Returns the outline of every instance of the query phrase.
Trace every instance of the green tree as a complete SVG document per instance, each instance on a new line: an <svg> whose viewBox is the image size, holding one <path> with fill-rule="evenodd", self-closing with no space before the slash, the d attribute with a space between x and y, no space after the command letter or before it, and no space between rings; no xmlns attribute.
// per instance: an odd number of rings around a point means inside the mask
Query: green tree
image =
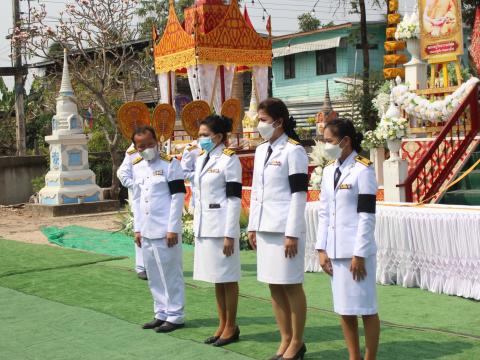
<svg viewBox="0 0 480 360"><path fill-rule="evenodd" d="M316 30L320 28L321 24L320 20L315 17L309 12L302 14L298 16L298 24L301 31L304 32L312 31Z"/></svg>
<svg viewBox="0 0 480 360"><path fill-rule="evenodd" d="M163 0L156 1L146 0L140 0L138 6L137 14L141 20L139 24L140 28L140 32L143 37L151 37L153 24L157 27L160 35L162 33L168 19L169 7L169 0ZM180 0L175 2L176 13L180 21L183 22L184 18L184 9L193 5L194 0Z"/></svg>
<svg viewBox="0 0 480 360"><path fill-rule="evenodd" d="M473 27L475 19L476 8L480 6L480 0L462 0L462 17L463 23L464 23L468 26L473 29Z"/></svg>
<svg viewBox="0 0 480 360"><path fill-rule="evenodd" d="M15 154L15 146L16 142L15 137L15 119L14 114L15 96L13 91L9 91L2 78L0 76L0 155L11 155Z"/></svg>

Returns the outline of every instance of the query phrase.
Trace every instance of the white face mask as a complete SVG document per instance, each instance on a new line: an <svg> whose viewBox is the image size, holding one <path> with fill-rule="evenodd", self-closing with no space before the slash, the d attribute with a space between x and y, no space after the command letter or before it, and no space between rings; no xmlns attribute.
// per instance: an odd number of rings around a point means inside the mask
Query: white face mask
<svg viewBox="0 0 480 360"><path fill-rule="evenodd" d="M339 159L341 157L343 150L340 146L341 140L340 143L336 144L334 144L326 143L324 149L325 153L330 159L335 160Z"/></svg>
<svg viewBox="0 0 480 360"><path fill-rule="evenodd" d="M150 161L154 159L158 154L158 149L156 145L154 148L148 148L141 152L140 151L140 156L145 160Z"/></svg>
<svg viewBox="0 0 480 360"><path fill-rule="evenodd" d="M263 121L259 121L257 128L258 131L260 135L265 141L269 141L272 137L274 133L275 129L275 126L274 128L273 123L268 123Z"/></svg>

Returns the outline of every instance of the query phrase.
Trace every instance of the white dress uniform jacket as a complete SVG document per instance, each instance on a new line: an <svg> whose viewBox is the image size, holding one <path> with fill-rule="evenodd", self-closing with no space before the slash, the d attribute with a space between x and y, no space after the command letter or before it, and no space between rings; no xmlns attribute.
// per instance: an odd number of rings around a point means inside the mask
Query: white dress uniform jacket
<svg viewBox="0 0 480 360"><path fill-rule="evenodd" d="M377 185L374 168L369 160L360 156L354 151L341 165L339 161L332 162L324 168L321 190L316 250L325 250L331 259L343 259L355 256L366 258L376 253L376 247L374 235L375 227L375 216ZM337 168L342 172L336 188L334 184L334 174Z"/></svg>
<svg viewBox="0 0 480 360"><path fill-rule="evenodd" d="M133 176L132 165L133 161L139 157L139 155L133 144L127 149L123 162L117 171L117 176L123 186L128 189L132 189L134 184L133 181Z"/></svg>
<svg viewBox="0 0 480 360"><path fill-rule="evenodd" d="M221 238L226 237L239 239L240 233L240 228L239 219L241 208L242 186L242 170L240 161L233 150L225 149L225 145L221 144L211 151L208 162L203 166L208 154L204 151L197 160L194 182L195 205L194 222L195 237Z"/></svg>
<svg viewBox="0 0 480 360"><path fill-rule="evenodd" d="M305 210L308 187L308 159L305 149L296 141L290 139L285 133L272 144L268 142L259 145L256 150L255 156L248 231L282 233L286 236L300 238L306 231ZM272 152L266 164L265 162L268 150L271 145Z"/></svg>
<svg viewBox="0 0 480 360"><path fill-rule="evenodd" d="M133 162L140 157L140 156L134 146L134 144L132 144L127 150L123 161L117 172L117 176L120 182L124 187L128 189L129 202L132 206L132 213L133 211L133 205L134 198L139 196L139 192L134 192L133 169ZM142 250L135 243L135 269L137 273L144 272L145 270L144 262L143 257Z"/></svg>
<svg viewBox="0 0 480 360"><path fill-rule="evenodd" d="M141 158L133 163L134 188L141 194L135 198L133 206L134 218L134 232L140 232L142 236L151 239L156 239L165 238L168 232L182 234L182 216L184 203L185 191L184 178L183 171L178 160L163 153L158 157L151 161L146 161Z"/></svg>
<svg viewBox="0 0 480 360"><path fill-rule="evenodd" d="M193 186L195 174L196 162L202 151L197 145L192 144L188 144L184 150L182 156L181 161L181 165L183 169L184 173L184 179L190 181L193 191Z"/></svg>

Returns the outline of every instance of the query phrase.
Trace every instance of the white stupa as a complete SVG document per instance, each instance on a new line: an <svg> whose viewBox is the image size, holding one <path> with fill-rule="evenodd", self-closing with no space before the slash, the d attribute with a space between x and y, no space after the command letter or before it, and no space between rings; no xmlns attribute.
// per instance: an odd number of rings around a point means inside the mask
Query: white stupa
<svg viewBox="0 0 480 360"><path fill-rule="evenodd" d="M95 184L95 174L89 169L87 144L88 140L83 131L83 122L78 113L77 103L71 83L67 59L67 52L65 49L64 58L64 65L60 92L57 99L56 114L52 119L52 135L45 138L50 145L50 169L45 178L46 186L39 192L39 203L45 205L53 205L74 204L86 202L94 202L103 200L103 195L100 187Z"/></svg>

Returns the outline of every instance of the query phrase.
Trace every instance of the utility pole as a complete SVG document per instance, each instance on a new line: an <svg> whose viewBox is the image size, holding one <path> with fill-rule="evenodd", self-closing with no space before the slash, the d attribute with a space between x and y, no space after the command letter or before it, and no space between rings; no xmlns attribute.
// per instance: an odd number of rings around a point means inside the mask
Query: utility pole
<svg viewBox="0 0 480 360"><path fill-rule="evenodd" d="M22 59L22 43L18 41L14 43L13 54L15 74L14 77L15 104L16 122L16 134L17 156L22 156L26 155L26 137L25 124L24 101L25 84L23 72L20 70L23 68ZM12 0L13 20L13 33L15 34L16 29L21 28L20 13L20 0Z"/></svg>

